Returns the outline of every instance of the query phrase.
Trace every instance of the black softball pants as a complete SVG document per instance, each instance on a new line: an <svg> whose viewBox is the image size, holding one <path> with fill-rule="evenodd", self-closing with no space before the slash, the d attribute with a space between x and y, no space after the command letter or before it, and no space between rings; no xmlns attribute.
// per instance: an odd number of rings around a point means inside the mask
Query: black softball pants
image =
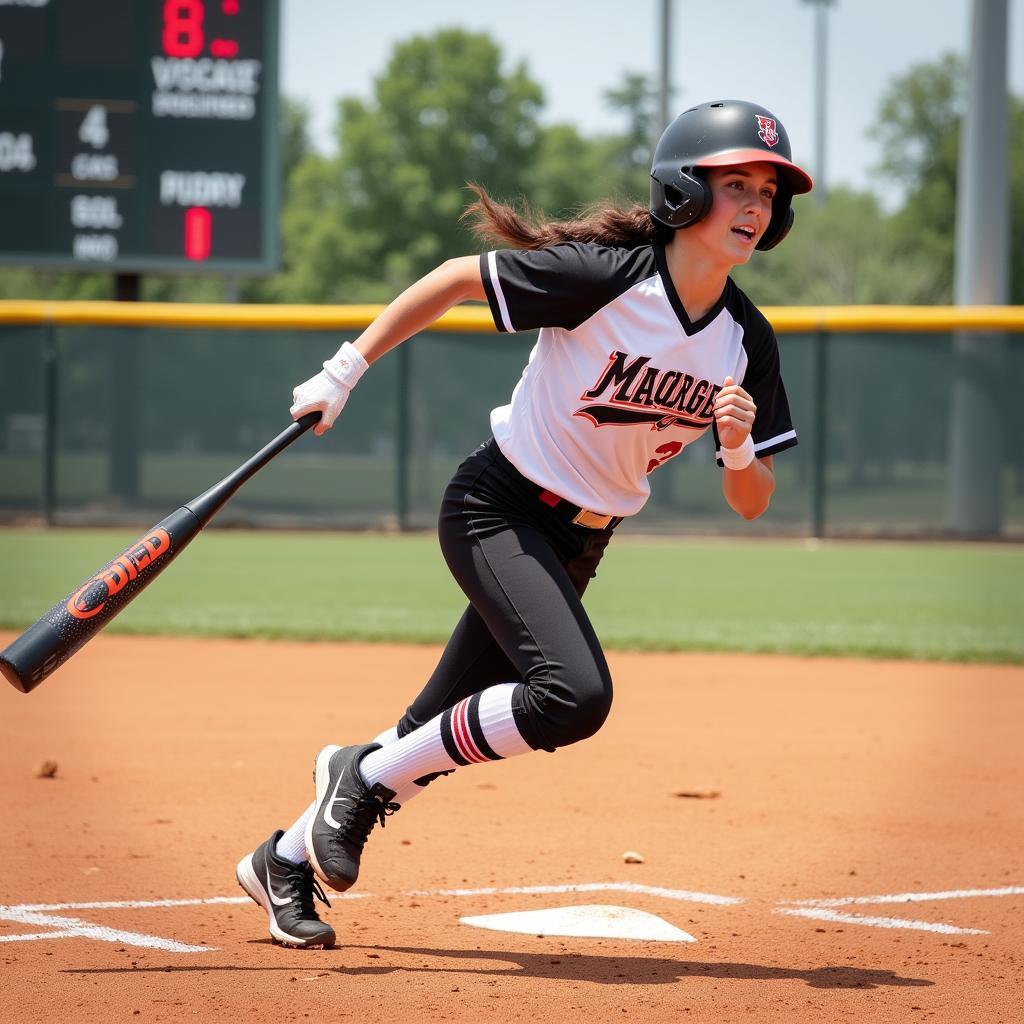
<svg viewBox="0 0 1024 1024"><path fill-rule="evenodd" d="M577 510L563 502L553 509L540 500L541 489L518 473L492 439L464 460L445 492L439 519L439 541L448 566L470 602L453 633L432 676L399 723L399 735L405 735L463 699L499 682L518 682L513 695L513 710L518 728L529 746L551 751L593 735L606 719L612 699L612 682L603 651L580 599L594 574L617 521L604 530L588 529L568 521Z"/></svg>

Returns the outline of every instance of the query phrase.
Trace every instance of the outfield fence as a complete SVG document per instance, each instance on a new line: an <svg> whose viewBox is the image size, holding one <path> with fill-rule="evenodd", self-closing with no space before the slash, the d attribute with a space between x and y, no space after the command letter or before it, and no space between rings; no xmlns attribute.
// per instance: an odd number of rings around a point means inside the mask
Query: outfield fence
<svg viewBox="0 0 1024 1024"><path fill-rule="evenodd" d="M778 534L814 536L1024 536L1024 407L1014 381L1024 381L1024 307L777 307L764 310L779 334L784 376L801 444L775 458L779 484L769 512L753 524L742 522L725 505L708 435L652 476L652 501L640 516L622 528L644 532ZM311 375L344 339L353 339L381 308L0 301L0 520L66 524L149 524L207 487L287 425L292 386ZM507 401L536 335L498 336L485 309L461 306L377 364L354 392L338 427L319 440L308 435L246 485L217 518L218 525L420 529L433 527L443 487L462 457L488 436L488 410Z"/></svg>

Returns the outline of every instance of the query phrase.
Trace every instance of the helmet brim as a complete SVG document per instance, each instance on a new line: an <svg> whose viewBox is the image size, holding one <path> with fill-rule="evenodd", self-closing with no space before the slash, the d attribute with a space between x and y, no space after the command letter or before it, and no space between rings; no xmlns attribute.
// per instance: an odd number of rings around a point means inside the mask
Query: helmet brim
<svg viewBox="0 0 1024 1024"><path fill-rule="evenodd" d="M755 162L768 162L784 167L787 171L786 177L789 190L794 194L802 194L810 192L814 186L810 176L799 167L779 154L759 149L736 149L731 151L721 152L701 159L693 166L704 167L723 167Z"/></svg>

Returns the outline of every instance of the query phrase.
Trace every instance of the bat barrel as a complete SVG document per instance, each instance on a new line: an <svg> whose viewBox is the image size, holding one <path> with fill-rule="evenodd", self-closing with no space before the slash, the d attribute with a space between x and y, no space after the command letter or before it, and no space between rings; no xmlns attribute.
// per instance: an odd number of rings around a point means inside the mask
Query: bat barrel
<svg viewBox="0 0 1024 1024"><path fill-rule="evenodd" d="M27 694L70 657L164 570L242 484L320 419L320 412L302 416L235 471L188 504L165 518L109 563L59 602L0 653L0 673L19 691Z"/></svg>
<svg viewBox="0 0 1024 1024"><path fill-rule="evenodd" d="M94 575L82 582L0 653L0 672L19 690L28 693L78 650L125 607L170 563L199 531L203 525L188 508L182 507L156 525Z"/></svg>
<svg viewBox="0 0 1024 1024"><path fill-rule="evenodd" d="M20 692L29 693L72 652L68 651L66 642L55 627L45 620L39 620L0 653L0 672Z"/></svg>

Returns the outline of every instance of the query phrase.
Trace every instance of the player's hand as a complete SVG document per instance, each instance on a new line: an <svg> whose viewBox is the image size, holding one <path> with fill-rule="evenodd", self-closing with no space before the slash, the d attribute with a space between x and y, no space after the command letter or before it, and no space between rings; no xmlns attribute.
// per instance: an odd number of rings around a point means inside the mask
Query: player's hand
<svg viewBox="0 0 1024 1024"><path fill-rule="evenodd" d="M728 448L738 448L750 434L756 413L756 405L751 397L731 376L727 376L714 404L714 414L718 436L722 446Z"/></svg>
<svg viewBox="0 0 1024 1024"><path fill-rule="evenodd" d="M313 429L315 435L320 436L330 429L346 403L350 392L368 367L366 360L351 343L346 342L331 359L324 362L322 372L297 386L293 391L293 403L289 411L295 421L310 412L319 411L322 417Z"/></svg>
<svg viewBox="0 0 1024 1024"><path fill-rule="evenodd" d="M326 371L322 371L293 389L293 404L288 411L296 421L308 412L321 411L321 419L313 428L314 435L320 436L330 429L346 403L350 392L349 388L331 378Z"/></svg>

